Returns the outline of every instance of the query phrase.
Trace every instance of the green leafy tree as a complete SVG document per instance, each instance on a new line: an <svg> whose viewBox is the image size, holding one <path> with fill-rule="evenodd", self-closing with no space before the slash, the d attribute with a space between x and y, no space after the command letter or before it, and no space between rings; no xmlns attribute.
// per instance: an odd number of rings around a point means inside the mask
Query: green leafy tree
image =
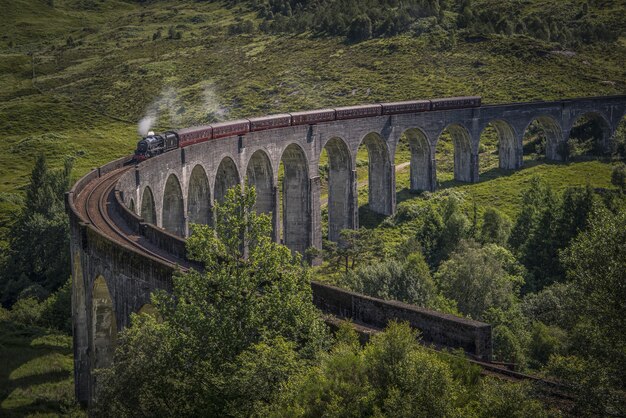
<svg viewBox="0 0 626 418"><path fill-rule="evenodd" d="M458 386L447 363L433 354L426 351L418 342L416 333L405 324L392 323L384 332L373 337L370 343L362 350L354 333L342 339L329 354L323 357L321 363L290 382L282 398L273 406L272 416L307 417L332 416L353 417L376 416L449 416L454 410Z"/></svg>
<svg viewBox="0 0 626 418"><path fill-rule="evenodd" d="M487 208L483 216L483 221L480 233L480 241L484 243L494 243L503 246L507 243L511 230L511 222L509 218L494 208Z"/></svg>
<svg viewBox="0 0 626 418"><path fill-rule="evenodd" d="M42 154L37 157L30 178L30 182L26 190L25 206L9 232L9 243L8 256L1 270L0 284L4 289L2 299L3 305L11 305L25 289L35 286L44 292L36 292L41 298L59 288L66 281L70 274L69 249L69 226L64 205L64 193L69 189L72 161L67 159L63 169L54 171L48 167L46 157ZM26 295L34 293L26 291Z"/></svg>
<svg viewBox="0 0 626 418"><path fill-rule="evenodd" d="M547 186L536 176L531 179L530 184L526 190L522 193L522 206L516 222L511 232L509 243L513 249L518 253L522 251L523 247L529 239L531 233L532 227L540 216L544 202L548 193Z"/></svg>
<svg viewBox="0 0 626 418"><path fill-rule="evenodd" d="M622 193L626 193L626 164L622 163L614 167L612 172L611 179L611 183L619 189Z"/></svg>
<svg viewBox="0 0 626 418"><path fill-rule="evenodd" d="M324 257L332 264L338 268L341 264L346 272L355 269L358 265L367 263L382 257L384 248L383 242L373 229L360 228L356 230L349 229L345 229L340 232L340 237L338 243L326 242L325 245Z"/></svg>
<svg viewBox="0 0 626 418"><path fill-rule="evenodd" d="M152 298L160 320L148 315L134 316L132 325L122 332L112 368L101 372L102 389L98 396L98 414L104 416L182 415L200 416L249 415L269 402L280 386L307 361L313 359L326 343L326 328L312 301L309 272L299 256L293 256L287 248L273 242L270 237L271 223L268 215L257 215L254 209L255 189L236 187L228 191L224 202L216 205L216 224L214 229L204 225L195 225L187 243L189 257L204 264L204 272L192 270L175 276L172 294L157 292Z"/></svg>
<svg viewBox="0 0 626 418"><path fill-rule="evenodd" d="M396 300L424 307L429 306L435 296L436 290L427 264L421 253L417 252L412 254L403 262L396 260L390 260L365 266L354 272L349 272L345 280L349 287L356 291L378 298Z"/></svg>
<svg viewBox="0 0 626 418"><path fill-rule="evenodd" d="M626 362L626 335L623 331L626 327L626 289L623 285L626 281L626 210L622 209L616 214L602 208L598 208L593 211L588 230L578 236L562 257L567 270L568 277L578 289L578 314L581 319L578 325L578 332L586 336L587 346L578 350L579 354L591 361L599 363L608 370L615 380L614 384L621 388L626 387L626 373L623 367Z"/></svg>
<svg viewBox="0 0 626 418"><path fill-rule="evenodd" d="M464 314L476 319L483 318L486 310L492 307L508 310L517 302L520 289L524 282L524 268L517 263L514 257L507 249L493 244L489 244L483 247L471 241L463 241L457 250L451 255L450 259L442 263L435 275L435 281L445 296L458 302L458 309Z"/></svg>

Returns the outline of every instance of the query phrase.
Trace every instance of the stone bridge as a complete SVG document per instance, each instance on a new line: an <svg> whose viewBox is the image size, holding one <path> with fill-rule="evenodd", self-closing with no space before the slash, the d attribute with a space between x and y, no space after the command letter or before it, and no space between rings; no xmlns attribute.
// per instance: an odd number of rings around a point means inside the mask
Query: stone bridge
<svg viewBox="0 0 626 418"><path fill-rule="evenodd" d="M356 161L359 146L366 145L369 157L369 210L385 215L394 214L396 204L394 160L400 137L408 137L411 152L410 173L412 190L434 190L437 184L435 150L443 131L449 132L454 146L454 176L456 181L475 182L479 181L479 149L481 133L489 125L494 127L499 137L499 166L504 169L518 170L523 164L522 138L531 123L537 121L547 136L546 159L563 160L566 156L566 146L572 127L583 116L592 117L599 121L603 131L602 148L609 152L612 137L624 113L626 99L622 97L605 97L551 102L523 103L344 120L312 125L290 127L250 133L244 136L219 139L176 150L139 165L133 175L127 175L120 183L124 201L144 219L180 236L187 236L190 223L211 223L213 201L220 200L228 188L246 181L257 188L257 210L274 213L274 235L292 250L303 252L307 247L321 247L320 175L318 170L321 153L325 149L328 156L328 197L329 239L337 240L340 230L358 227L358 215ZM282 203L278 192L280 162L285 166Z"/></svg>
<svg viewBox="0 0 626 418"><path fill-rule="evenodd" d="M92 370L110 364L118 330L128 325L131 313L149 309L150 293L157 289L171 289L173 272L190 266L185 257L184 240L192 223L212 223L214 202L222 200L229 187L247 182L257 189L257 210L273 214L274 237L294 251L303 252L310 247L320 248L322 243L320 157L325 149L328 157L328 239L337 240L341 229L358 228L357 151L364 144L369 154L369 209L384 215L394 214L396 203L394 158L401 138L407 137L410 147L410 186L412 190L434 190L436 186L435 148L444 131L450 134L454 149L454 176L457 181L474 182L479 181L479 150L481 134L488 125L494 126L499 138L499 163L501 168L513 170L521 168L523 163L522 139L529 126L537 121L547 137L546 158L553 160L565 160L570 131L579 119L586 116L598 120L602 129L601 147L608 153L612 147L612 139L626 111L626 95L544 102L491 105L473 108L340 120L312 125L286 127L218 139L171 151L133 166L126 165L128 158L115 161L91 172L80 180L67 195L67 206L70 217L73 276L73 317L76 389L78 399L85 403L94 395L95 379ZM440 345L461 347L476 358L487 360L491 357L491 330L489 325L392 302L381 301L314 283L314 301L326 312L383 328L386 319L400 318L421 329L425 340ZM282 191L277 187L282 176Z"/></svg>

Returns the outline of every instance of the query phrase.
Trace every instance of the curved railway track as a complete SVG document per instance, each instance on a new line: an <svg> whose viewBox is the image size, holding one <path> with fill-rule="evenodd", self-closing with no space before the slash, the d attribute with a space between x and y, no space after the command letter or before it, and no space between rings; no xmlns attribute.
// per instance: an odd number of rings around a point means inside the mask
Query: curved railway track
<svg viewBox="0 0 626 418"><path fill-rule="evenodd" d="M135 234L115 212L109 209L113 208L114 190L118 179L132 166L125 166L95 179L87 185L77 198L77 208L86 220L95 228L114 241L129 246L133 250L143 255L165 263L173 267L177 266L183 270L191 266L188 262L173 255L155 246L141 235Z"/></svg>
<svg viewBox="0 0 626 418"><path fill-rule="evenodd" d="M133 167L124 166L94 179L75 197L76 208L85 222L90 224L113 241L121 244L142 255L171 266L186 270L191 267L191 263L187 260L179 258L154 245L143 236L132 231L123 219L115 212L114 194L117 181L124 173ZM481 367L481 374L512 382L520 382L524 381L533 383L541 394L564 409L571 408L573 398L565 386L545 379L511 370L504 365L475 360L470 358L469 362ZM368 340L370 336L382 331L381 329L364 324L353 323L355 329ZM341 318L327 316L326 320L331 326L336 324ZM432 347L428 348L439 351Z"/></svg>

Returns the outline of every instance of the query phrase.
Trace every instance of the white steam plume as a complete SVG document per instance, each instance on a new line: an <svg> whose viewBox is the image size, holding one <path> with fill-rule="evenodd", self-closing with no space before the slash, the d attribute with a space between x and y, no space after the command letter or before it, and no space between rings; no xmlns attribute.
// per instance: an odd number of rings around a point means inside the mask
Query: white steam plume
<svg viewBox="0 0 626 418"><path fill-rule="evenodd" d="M147 135L147 134L156 121L157 118L156 115L146 115L139 121L138 126L138 132L142 137Z"/></svg>
<svg viewBox="0 0 626 418"><path fill-rule="evenodd" d="M163 89L157 99L154 101L146 108L145 115L138 123L138 132L141 136L145 136L151 129L154 124L159 120L162 115L167 115L168 117L166 123L175 126L180 123L180 116L177 111L180 106L177 92L173 87L168 87Z"/></svg>
<svg viewBox="0 0 626 418"><path fill-rule="evenodd" d="M227 117L229 113L228 109L220 105L219 97L212 82L205 82L203 90L203 113L206 115L211 115L219 121L223 120Z"/></svg>

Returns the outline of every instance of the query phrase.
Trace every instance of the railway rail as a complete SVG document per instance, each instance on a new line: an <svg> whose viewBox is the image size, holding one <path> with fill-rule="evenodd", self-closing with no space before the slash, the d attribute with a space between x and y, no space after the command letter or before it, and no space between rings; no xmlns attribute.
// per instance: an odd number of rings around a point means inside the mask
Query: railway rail
<svg viewBox="0 0 626 418"><path fill-rule="evenodd" d="M157 247L151 243L142 235L134 233L116 213L112 211L115 187L119 178L133 166L126 165L91 181L76 198L77 208L87 222L114 241L130 247L135 251L145 256L155 259L172 267L178 266L183 271L192 266L188 261L175 256Z"/></svg>

